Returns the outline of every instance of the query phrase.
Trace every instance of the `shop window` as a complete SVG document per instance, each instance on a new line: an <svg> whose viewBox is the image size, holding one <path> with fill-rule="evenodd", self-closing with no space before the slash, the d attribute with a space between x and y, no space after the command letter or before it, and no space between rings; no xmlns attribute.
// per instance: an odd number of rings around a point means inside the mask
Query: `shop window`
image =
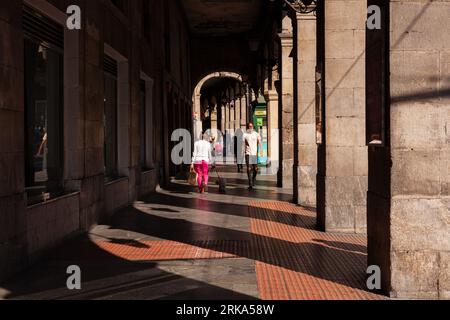
<svg viewBox="0 0 450 320"><path fill-rule="evenodd" d="M147 117L146 106L146 85L145 81L141 80L140 85L140 92L139 115L139 120L140 142L140 162L141 168L146 169L146 164L147 142L148 144L147 137L147 125L146 121Z"/></svg>
<svg viewBox="0 0 450 320"><path fill-rule="evenodd" d="M118 95L117 74L118 72L117 61L106 55L104 57L104 116L103 120L104 124L104 163L105 167L104 169L106 180L112 180L118 177L118 145L117 141L118 123L117 115L118 111Z"/></svg>
<svg viewBox="0 0 450 320"><path fill-rule="evenodd" d="M63 56L64 32L62 26L25 5L23 12L24 44L24 71L25 139L25 185L29 204L41 202L62 193L63 183Z"/></svg>

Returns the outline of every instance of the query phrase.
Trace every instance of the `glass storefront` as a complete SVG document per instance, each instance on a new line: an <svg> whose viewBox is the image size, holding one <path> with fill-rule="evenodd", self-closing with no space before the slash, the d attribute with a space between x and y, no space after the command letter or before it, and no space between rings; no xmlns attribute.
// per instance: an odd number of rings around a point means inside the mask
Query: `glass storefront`
<svg viewBox="0 0 450 320"><path fill-rule="evenodd" d="M34 39L26 38L25 43L25 110L26 130L25 137L27 158L26 165L26 187L30 202L43 200L42 198L49 197L51 193L55 193L62 188L62 151L63 133L62 129L63 93L63 55L61 50Z"/></svg>
<svg viewBox="0 0 450 320"><path fill-rule="evenodd" d="M117 106L118 102L117 95L118 88L117 87L117 63L112 59L108 57L105 57L104 86L104 152L105 176L107 180L112 180L118 177L117 162L118 162L117 155L117 114L118 110Z"/></svg>

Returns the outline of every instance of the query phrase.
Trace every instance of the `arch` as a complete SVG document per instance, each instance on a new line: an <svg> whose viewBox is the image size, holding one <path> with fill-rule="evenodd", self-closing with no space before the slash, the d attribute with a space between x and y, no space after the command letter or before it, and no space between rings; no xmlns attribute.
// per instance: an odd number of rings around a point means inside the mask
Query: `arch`
<svg viewBox="0 0 450 320"><path fill-rule="evenodd" d="M230 78L235 79L241 82L243 81L243 79L241 75L235 72L223 71L219 72L214 72L207 75L200 80L196 86L193 94L192 99L194 107L194 112L200 112L201 106L200 95L201 97L201 90L204 84L209 80L216 78Z"/></svg>
<svg viewBox="0 0 450 320"><path fill-rule="evenodd" d="M214 72L209 74L205 76L199 81L194 90L193 97L194 100L195 95L199 95L202 87L209 80L215 78L232 78L242 82L242 76L235 72L223 71L221 72Z"/></svg>
<svg viewBox="0 0 450 320"><path fill-rule="evenodd" d="M192 98L193 106L193 122L194 120L193 128L194 128L193 132L195 137L199 137L202 130L202 122L200 117L201 111L201 91L206 82L212 79L219 78L229 78L234 79L240 82L243 82L243 77L239 74L235 72L229 71L220 71L214 72L209 74L205 76L199 81L195 87Z"/></svg>

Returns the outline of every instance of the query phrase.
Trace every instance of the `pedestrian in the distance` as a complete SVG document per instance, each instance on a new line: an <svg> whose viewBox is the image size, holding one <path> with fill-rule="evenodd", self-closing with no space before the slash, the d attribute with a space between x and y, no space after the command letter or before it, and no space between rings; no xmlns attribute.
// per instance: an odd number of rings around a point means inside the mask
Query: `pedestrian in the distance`
<svg viewBox="0 0 450 320"><path fill-rule="evenodd" d="M193 156L191 164L191 170L195 170L198 175L198 189L199 193L203 193L208 192L209 172L209 163L211 163L212 157L212 149L210 141L208 134L205 133L202 140L195 142Z"/></svg>
<svg viewBox="0 0 450 320"><path fill-rule="evenodd" d="M253 123L249 123L247 127L247 132L243 136L243 140L245 144L245 158L246 162L248 179L249 183L249 190L252 190L256 183L256 178L259 170L258 165L258 147L259 145L260 156L262 157L263 148L262 147L261 137L259 133L255 131Z"/></svg>

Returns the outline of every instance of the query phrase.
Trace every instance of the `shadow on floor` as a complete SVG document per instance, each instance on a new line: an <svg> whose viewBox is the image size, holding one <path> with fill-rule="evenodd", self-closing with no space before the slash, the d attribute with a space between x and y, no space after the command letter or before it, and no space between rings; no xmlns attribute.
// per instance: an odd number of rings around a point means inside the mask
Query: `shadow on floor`
<svg viewBox="0 0 450 320"><path fill-rule="evenodd" d="M292 202L293 198L292 194L284 193L280 190L276 192L272 190L262 189L258 189L258 186L263 186L268 187L264 182L257 182L255 189L251 191L247 190L247 182L242 184L234 178L228 179L227 177L227 190L226 195L231 196L249 198L257 200L266 200L277 201ZM188 195L186 194L196 193L197 188L186 184L181 184L176 181L172 181L172 183L168 186L167 186L166 190L173 194L181 194ZM217 178L211 177L209 185L209 193L212 194L220 195L217 182Z"/></svg>
<svg viewBox="0 0 450 320"><path fill-rule="evenodd" d="M313 239L313 241L319 242L331 247L348 251L358 252L363 254L367 254L367 247L363 245L334 241L329 241L321 239Z"/></svg>
<svg viewBox="0 0 450 320"><path fill-rule="evenodd" d="M316 221L314 217L271 210L271 214L256 215L245 205L233 203L234 194L228 194L224 202L214 201L196 196L188 198L160 192L143 199L138 208L127 208L115 214L112 219L110 229L122 230L126 232L135 232L148 237L188 244L194 243L196 247L218 251L262 263L306 274L358 289L364 289L365 274L361 267L366 264L365 247L344 243L322 241L298 243L238 230L189 221L180 218L172 219L183 213L183 209L201 210L213 215L217 214L266 220L300 228L314 230ZM90 299L115 297L127 299L143 297L152 299L252 299L252 297L231 290L194 280L159 269L156 262L132 262L122 259L103 250L86 237L74 240L55 250L29 271L1 286L11 292L7 298L19 298L25 296L32 299ZM67 278L66 269L71 264L79 265L83 271L83 283L98 283L74 294L64 289ZM149 243L144 244L134 240L123 240L110 237L104 240L134 248L147 248ZM262 200L282 200L277 192L262 190L248 197ZM190 192L191 188L186 186L172 185L168 192ZM236 196L244 198L246 190L235 189ZM56 289L60 289L54 292L47 292Z"/></svg>
<svg viewBox="0 0 450 320"><path fill-rule="evenodd" d="M296 243L275 238L234 230L177 219L172 219L153 215L134 208L122 212L119 219L113 222L113 228L136 232L160 239L169 240L189 244L195 242L195 245L206 249L219 250L226 253L294 271L303 273L358 289L364 289L365 280L365 274L360 267L366 265L366 254L338 249L314 243ZM211 240L232 240L241 241L243 245L217 247L217 242ZM206 239L210 241L200 241Z"/></svg>
<svg viewBox="0 0 450 320"><path fill-rule="evenodd" d="M182 300L198 299L203 300L217 299L230 300L255 300L255 297L247 295L231 290L188 278L159 269L157 263L149 262L134 262L121 259L103 250L84 236L73 240L54 250L37 264L25 272L0 285L0 287L10 292L4 299L49 300L62 300L123 299L149 299ZM82 290L72 291L66 289L67 273L67 266L76 265L82 269ZM118 239L110 239L115 243L125 243ZM79 255L93 259L76 259Z"/></svg>
<svg viewBox="0 0 450 320"><path fill-rule="evenodd" d="M256 219L265 219L269 221L285 224L291 226L296 226L308 229L315 230L316 226L316 218L311 216L290 213L288 212L272 210L270 215L256 215L252 212L248 210L248 205L237 204L235 203L215 201L204 198L189 198L178 196L176 194L156 193L142 199L142 202L150 205L167 206L174 208L163 208L162 212L169 212L178 213L184 210L182 208L197 210L201 210L207 212L212 212L225 215L229 215L241 217L246 217ZM308 209L304 210L313 211Z"/></svg>

